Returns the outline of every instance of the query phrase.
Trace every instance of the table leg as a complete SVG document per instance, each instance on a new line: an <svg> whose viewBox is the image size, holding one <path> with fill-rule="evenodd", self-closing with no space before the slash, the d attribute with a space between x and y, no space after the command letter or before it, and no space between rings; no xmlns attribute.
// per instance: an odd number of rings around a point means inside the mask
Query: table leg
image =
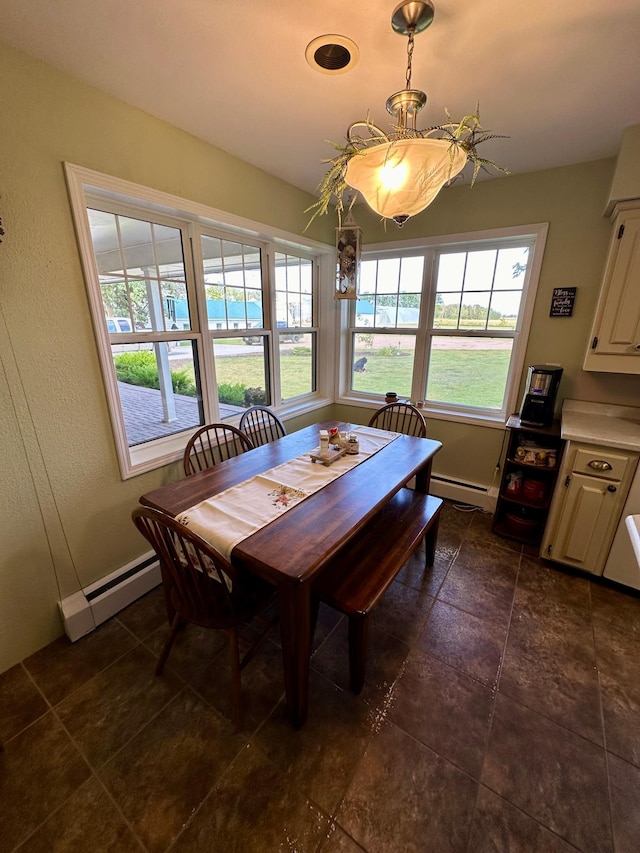
<svg viewBox="0 0 640 853"><path fill-rule="evenodd" d="M299 728L303 725L307 717L308 708L309 668L311 645L311 608L310 585L306 583L282 583L278 588L278 599L287 708L289 718L294 727Z"/></svg>
<svg viewBox="0 0 640 853"><path fill-rule="evenodd" d="M430 459L416 474L415 490L424 494L428 494L429 490L431 475L432 463Z"/></svg>

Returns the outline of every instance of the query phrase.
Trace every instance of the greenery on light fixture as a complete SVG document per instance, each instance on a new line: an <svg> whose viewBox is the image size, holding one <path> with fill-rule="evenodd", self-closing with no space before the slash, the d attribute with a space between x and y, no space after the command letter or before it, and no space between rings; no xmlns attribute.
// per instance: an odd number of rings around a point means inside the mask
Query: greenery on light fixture
<svg viewBox="0 0 640 853"><path fill-rule="evenodd" d="M504 174L509 174L509 170L478 154L477 146L489 140L508 137L486 130L481 126L478 106L476 112L465 116L458 122L452 120L449 111L445 110L447 122L420 130L397 125L388 135L370 121L358 122L350 128L349 137L346 145L330 143L338 152L334 157L323 160L329 167L319 186L319 198L304 212L313 212L307 228L315 218L328 213L333 199L340 227L345 206L345 193L348 199L346 206L347 212L353 207L358 195L346 181L346 175L349 164L353 158L377 145L389 145L392 152L394 142L407 139L431 138L449 141L452 163L457 149L461 150L474 167L470 187L474 185L480 170L493 169ZM365 136L353 135L351 129L355 126L365 127L368 132ZM448 184L455 180L457 174L451 174Z"/></svg>
<svg viewBox="0 0 640 853"><path fill-rule="evenodd" d="M478 154L478 145L499 136L481 127L479 109L456 122L445 109L447 122L421 130L416 127L417 115L427 102L427 94L411 86L414 37L432 24L435 12L432 0L402 0L392 13L391 26L398 35L408 36L405 87L391 95L386 102L386 110L396 121L388 134L369 120L353 122L347 131L347 145L334 145L338 153L333 158L323 161L330 166L319 187L319 199L305 211L313 213L309 225L317 216L327 213L334 198L339 225L345 208L344 195L349 193L348 211L352 208L358 193L383 220L392 219L400 227L411 217L421 212L433 202L443 186L450 184L462 171L469 162L473 164L472 187L480 170L492 168L508 175L508 171Z"/></svg>

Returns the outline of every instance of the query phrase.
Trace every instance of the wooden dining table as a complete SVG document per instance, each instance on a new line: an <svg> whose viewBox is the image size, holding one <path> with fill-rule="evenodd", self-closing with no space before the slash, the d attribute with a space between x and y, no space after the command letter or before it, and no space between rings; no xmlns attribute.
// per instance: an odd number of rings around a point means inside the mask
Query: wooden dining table
<svg viewBox="0 0 640 853"><path fill-rule="evenodd" d="M311 635L311 583L327 564L395 493L415 476L415 489L428 493L433 457L442 446L439 441L401 435L360 464L335 479L257 531L236 544L231 553L231 563L276 585L277 591L287 709L290 721L296 727L302 726L307 718ZM358 426L331 421L317 423L221 463L211 468L142 495L139 502L175 516L199 503L276 466L318 448L318 431L336 426L348 432Z"/></svg>

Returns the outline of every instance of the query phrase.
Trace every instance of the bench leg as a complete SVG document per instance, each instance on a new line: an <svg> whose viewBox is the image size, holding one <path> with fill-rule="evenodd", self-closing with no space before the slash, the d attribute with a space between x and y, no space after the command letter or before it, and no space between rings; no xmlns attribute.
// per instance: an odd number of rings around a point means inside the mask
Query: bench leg
<svg viewBox="0 0 640 853"><path fill-rule="evenodd" d="M366 616L351 615L349 619L349 656L350 688L354 693L359 694L364 686L366 663L368 648L369 620Z"/></svg>
<svg viewBox="0 0 640 853"><path fill-rule="evenodd" d="M320 600L312 592L311 599L310 626L310 639L311 647L313 650L313 644L319 611Z"/></svg>
<svg viewBox="0 0 640 853"><path fill-rule="evenodd" d="M440 512L438 514L432 523L425 537L425 567L427 568L434 565L436 546L440 516Z"/></svg>

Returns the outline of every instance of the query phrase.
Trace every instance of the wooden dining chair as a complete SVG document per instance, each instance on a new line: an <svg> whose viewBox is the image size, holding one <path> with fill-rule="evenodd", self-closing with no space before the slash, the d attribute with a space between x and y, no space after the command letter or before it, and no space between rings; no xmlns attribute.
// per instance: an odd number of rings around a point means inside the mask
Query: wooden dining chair
<svg viewBox="0 0 640 853"><path fill-rule="evenodd" d="M218 463L239 455L247 450L253 449L253 444L246 434L235 427L228 425L216 423L203 426L190 438L185 449L183 461L185 473L187 476L212 467Z"/></svg>
<svg viewBox="0 0 640 853"><path fill-rule="evenodd" d="M369 426L417 437L426 438L427 434L426 421L421 411L409 403L394 403L383 406L375 412L369 422Z"/></svg>
<svg viewBox="0 0 640 853"><path fill-rule="evenodd" d="M241 671L251 659L277 622L277 611L274 606L272 618L265 618L264 612L275 603L276 592L275 587L248 573L241 573L221 554L201 537L171 516L153 508L139 507L133 511L132 518L136 526L151 544L159 560L170 627L170 631L157 663L155 675L161 675L179 629L186 623L224 631L228 634L232 682L233 720L238 730L242 727ZM240 657L238 630L242 626L254 620L261 623L260 628L244 655Z"/></svg>
<svg viewBox="0 0 640 853"><path fill-rule="evenodd" d="M285 426L275 413L267 407L261 406L253 406L245 411L240 420L239 429L249 437L255 447L263 445L287 435Z"/></svg>

